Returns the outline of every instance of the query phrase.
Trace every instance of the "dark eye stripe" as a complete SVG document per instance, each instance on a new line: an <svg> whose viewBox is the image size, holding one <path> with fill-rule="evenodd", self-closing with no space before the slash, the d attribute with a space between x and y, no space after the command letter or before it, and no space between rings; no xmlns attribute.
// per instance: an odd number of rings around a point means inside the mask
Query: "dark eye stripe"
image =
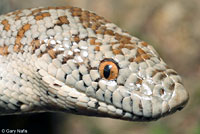
<svg viewBox="0 0 200 134"><path fill-rule="evenodd" d="M104 76L106 79L110 76L110 72L112 67L111 65L106 65L104 68Z"/></svg>

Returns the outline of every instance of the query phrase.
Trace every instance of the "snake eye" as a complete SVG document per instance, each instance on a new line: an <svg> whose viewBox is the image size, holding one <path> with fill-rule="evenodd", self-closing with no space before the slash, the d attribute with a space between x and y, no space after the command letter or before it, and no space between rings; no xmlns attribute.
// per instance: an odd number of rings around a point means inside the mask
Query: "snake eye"
<svg viewBox="0 0 200 134"><path fill-rule="evenodd" d="M108 80L112 80L117 78L119 70L119 68L116 62L112 59L105 59L101 61L99 68L100 75L101 77L106 79Z"/></svg>

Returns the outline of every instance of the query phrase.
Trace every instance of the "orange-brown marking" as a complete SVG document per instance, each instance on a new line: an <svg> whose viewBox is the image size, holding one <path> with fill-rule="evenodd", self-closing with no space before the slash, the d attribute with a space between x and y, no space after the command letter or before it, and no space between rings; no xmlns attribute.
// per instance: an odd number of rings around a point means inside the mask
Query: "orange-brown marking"
<svg viewBox="0 0 200 134"><path fill-rule="evenodd" d="M23 44L21 44L21 40L23 37L25 32L30 29L31 25L32 24L26 24L22 26L19 30L17 34L16 40L15 41L14 50L15 52L19 52L23 46Z"/></svg>
<svg viewBox="0 0 200 134"><path fill-rule="evenodd" d="M118 75L118 73L119 71L117 66L114 62L110 61L102 61L100 64L99 68L100 76L103 78L110 80L116 79ZM105 78L104 73L104 68L108 65L112 66L110 69L110 73L108 78Z"/></svg>
<svg viewBox="0 0 200 134"><path fill-rule="evenodd" d="M121 50L117 49L112 49L112 52L116 55L122 53Z"/></svg>
<svg viewBox="0 0 200 134"><path fill-rule="evenodd" d="M12 12L12 15L15 15L15 20L19 20L22 16L19 16L20 12L21 13L23 12L20 10L16 10L18 11Z"/></svg>
<svg viewBox="0 0 200 134"><path fill-rule="evenodd" d="M100 47L98 46L96 46L95 49L95 51L100 51Z"/></svg>
<svg viewBox="0 0 200 134"><path fill-rule="evenodd" d="M134 60L133 56L132 58L129 59L129 62L133 62Z"/></svg>
<svg viewBox="0 0 200 134"><path fill-rule="evenodd" d="M15 44L13 48L14 52L20 52L21 47L22 46L17 44L16 45Z"/></svg>
<svg viewBox="0 0 200 134"><path fill-rule="evenodd" d="M145 60L150 59L151 56L147 54L142 54L141 57L142 58Z"/></svg>
<svg viewBox="0 0 200 134"><path fill-rule="evenodd" d="M141 85L143 81L143 80L138 78L136 82L136 84L140 84Z"/></svg>
<svg viewBox="0 0 200 134"><path fill-rule="evenodd" d="M80 21L82 24L84 28L90 28L97 34L107 35L114 36L118 43L120 43L120 46L117 48L115 48L112 50L114 54L122 54L121 48L126 48L130 50L134 48L135 43L131 42L131 37L124 35L118 34L120 33L115 33L115 31L106 28L105 24L109 22L110 21L108 21L102 17L88 11L85 11L79 8L70 8L70 12L72 13L72 16L76 16L79 17ZM92 45L96 45L95 40L97 39L90 39L90 44Z"/></svg>
<svg viewBox="0 0 200 134"><path fill-rule="evenodd" d="M36 20L42 20L43 18L51 16L50 13L46 12L42 13L38 13L35 17Z"/></svg>
<svg viewBox="0 0 200 134"><path fill-rule="evenodd" d="M35 50L39 48L41 44L40 41L41 40L33 40L30 44L32 47L32 51L35 52Z"/></svg>
<svg viewBox="0 0 200 134"><path fill-rule="evenodd" d="M0 55L1 55L5 56L9 54L8 50L8 46L2 46L4 47L0 47Z"/></svg>
<svg viewBox="0 0 200 134"><path fill-rule="evenodd" d="M90 38L90 43L91 45L95 45L95 42L96 38L92 38L94 37Z"/></svg>
<svg viewBox="0 0 200 134"><path fill-rule="evenodd" d="M111 30L106 30L105 33L106 34L113 36L114 34L115 33Z"/></svg>
<svg viewBox="0 0 200 134"><path fill-rule="evenodd" d="M58 24L69 24L69 22L67 18L67 16L60 16L59 18L58 16L58 21L59 19Z"/></svg>
<svg viewBox="0 0 200 134"><path fill-rule="evenodd" d="M134 60L134 62L140 63L141 62L145 60L140 56L137 56Z"/></svg>
<svg viewBox="0 0 200 134"><path fill-rule="evenodd" d="M141 43L141 44L146 47L148 46L148 43L144 42Z"/></svg>
<svg viewBox="0 0 200 134"><path fill-rule="evenodd" d="M91 25L91 29L95 31L100 27L100 24L96 23L92 23Z"/></svg>
<svg viewBox="0 0 200 134"><path fill-rule="evenodd" d="M4 30L9 31L10 29L10 23L9 25L8 20L5 19L0 23L4 25Z"/></svg>
<svg viewBox="0 0 200 134"><path fill-rule="evenodd" d="M74 58L73 54L72 56L67 56L63 57L62 64L68 63L66 62L70 59L74 59Z"/></svg>
<svg viewBox="0 0 200 134"><path fill-rule="evenodd" d="M103 44L100 42L94 42L96 43L94 44L99 46Z"/></svg>
<svg viewBox="0 0 200 134"><path fill-rule="evenodd" d="M72 39L77 43L79 43L80 39L77 35Z"/></svg>
<svg viewBox="0 0 200 134"><path fill-rule="evenodd" d="M17 35L22 38L23 37L25 32L30 29L31 24L26 24L22 26L19 30Z"/></svg>
<svg viewBox="0 0 200 134"><path fill-rule="evenodd" d="M56 54L54 50L52 49L47 51L49 52L48 53L52 59L56 58Z"/></svg>
<svg viewBox="0 0 200 134"><path fill-rule="evenodd" d="M145 54L145 51L140 48L137 49L137 54L140 55Z"/></svg>

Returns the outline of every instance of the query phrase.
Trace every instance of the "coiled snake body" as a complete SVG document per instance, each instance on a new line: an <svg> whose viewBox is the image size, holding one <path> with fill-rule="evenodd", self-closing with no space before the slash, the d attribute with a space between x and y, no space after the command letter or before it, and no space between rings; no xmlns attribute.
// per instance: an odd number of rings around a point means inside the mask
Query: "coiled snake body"
<svg viewBox="0 0 200 134"><path fill-rule="evenodd" d="M153 120L174 112L184 106L188 100L188 94L182 84L180 76L174 70L169 68L163 60L158 55L151 45L132 36L118 27L116 25L93 13L83 9L74 7L50 7L46 8L40 7L14 11L0 16L0 115L45 111L60 111L92 116L99 116L123 119L126 120L140 121Z"/></svg>

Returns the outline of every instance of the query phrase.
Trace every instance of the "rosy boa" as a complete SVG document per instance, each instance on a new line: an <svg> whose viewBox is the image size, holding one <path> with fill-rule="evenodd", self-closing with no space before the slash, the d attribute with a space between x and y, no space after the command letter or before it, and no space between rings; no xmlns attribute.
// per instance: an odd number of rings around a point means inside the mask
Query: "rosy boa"
<svg viewBox="0 0 200 134"><path fill-rule="evenodd" d="M182 83L181 77L162 60L151 45L132 36L117 26L92 12L80 8L72 7L51 7L45 8L41 7L39 8L33 8L14 11L0 16L0 115L13 114L20 114L32 112L53 111L70 112L76 114L115 118L126 120L139 121L147 121L154 120L174 112L183 108L188 100L189 96Z"/></svg>

